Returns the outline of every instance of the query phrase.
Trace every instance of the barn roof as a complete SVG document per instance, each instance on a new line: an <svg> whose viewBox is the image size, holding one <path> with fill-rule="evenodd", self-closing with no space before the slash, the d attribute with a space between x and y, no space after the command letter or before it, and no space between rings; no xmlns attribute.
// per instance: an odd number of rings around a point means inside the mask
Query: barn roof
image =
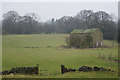
<svg viewBox="0 0 120 80"><path fill-rule="evenodd" d="M85 33L91 33L95 32L98 28L93 28L91 29L75 29L70 33L82 33L80 34Z"/></svg>

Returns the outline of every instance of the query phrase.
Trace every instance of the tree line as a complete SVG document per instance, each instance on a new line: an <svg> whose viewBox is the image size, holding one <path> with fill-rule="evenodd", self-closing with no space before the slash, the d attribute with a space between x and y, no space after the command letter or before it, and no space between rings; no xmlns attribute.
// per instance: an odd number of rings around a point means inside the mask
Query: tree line
<svg viewBox="0 0 120 80"><path fill-rule="evenodd" d="M5 34L39 34L43 33L47 34L56 33L68 34L69 33L75 29L83 29L94 28L98 28L102 31L104 38L105 39L114 40L118 40L118 24L120 27L120 20L117 21L119 22L116 22L114 17L113 16L109 14L104 11L99 11L95 12L92 10L82 10L79 12L74 16L64 16L59 19L56 19L52 18L51 20L44 22L41 21L39 16L35 13L27 13L23 16L19 15L16 11L8 11L7 13L3 14L2 25L2 33Z"/></svg>

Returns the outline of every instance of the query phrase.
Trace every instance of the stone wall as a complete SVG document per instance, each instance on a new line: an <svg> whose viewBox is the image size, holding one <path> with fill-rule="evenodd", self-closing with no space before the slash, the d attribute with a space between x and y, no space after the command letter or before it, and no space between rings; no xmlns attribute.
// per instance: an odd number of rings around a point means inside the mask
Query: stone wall
<svg viewBox="0 0 120 80"><path fill-rule="evenodd" d="M110 69L106 69L102 67L93 66L95 67L83 66L79 67L79 69L74 69L68 68L70 69L67 68L63 65L61 65L61 73L63 74L67 72L71 72L80 71L86 72L93 71L110 71L115 72Z"/></svg>
<svg viewBox="0 0 120 80"><path fill-rule="evenodd" d="M23 74L38 74L39 72L39 65L37 63L37 66L33 67L20 67L12 68L12 69L8 71L9 70L2 71L2 75L8 75L12 73L13 74L20 74L18 73Z"/></svg>

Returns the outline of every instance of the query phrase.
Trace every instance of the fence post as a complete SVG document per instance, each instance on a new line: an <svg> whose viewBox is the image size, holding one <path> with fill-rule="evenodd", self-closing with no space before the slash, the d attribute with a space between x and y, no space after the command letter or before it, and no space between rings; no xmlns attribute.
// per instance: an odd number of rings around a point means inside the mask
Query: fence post
<svg viewBox="0 0 120 80"><path fill-rule="evenodd" d="M39 63L38 65L37 63L36 70L35 74L39 74Z"/></svg>
<svg viewBox="0 0 120 80"><path fill-rule="evenodd" d="M100 53L99 51L99 58L101 58Z"/></svg>
<svg viewBox="0 0 120 80"><path fill-rule="evenodd" d="M63 65L61 65L61 73L64 74L65 72L65 66Z"/></svg>

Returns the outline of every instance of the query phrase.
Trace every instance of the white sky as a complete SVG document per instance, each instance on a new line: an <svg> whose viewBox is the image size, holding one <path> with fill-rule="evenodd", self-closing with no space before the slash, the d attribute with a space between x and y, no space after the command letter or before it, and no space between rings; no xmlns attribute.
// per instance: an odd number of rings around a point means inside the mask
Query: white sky
<svg viewBox="0 0 120 80"><path fill-rule="evenodd" d="M4 2L3 0L2 5L2 12L3 14L11 10L15 10L16 11L21 15L22 15L22 16L26 14L24 13L32 13L30 12L36 13L41 17L41 21L45 21L50 19L53 18L57 19L62 17L63 16L73 16L77 14L80 10L90 10L88 9L95 11L95 12L98 11L104 11L110 14L111 13L115 14L116 17L118 14L118 2L53 2L55 1L51 2L14 2L15 1L11 2L9 2L6 0L8 2Z"/></svg>
<svg viewBox="0 0 120 80"><path fill-rule="evenodd" d="M120 0L1 0L1 2L22 2L20 1L25 2L118 2Z"/></svg>

